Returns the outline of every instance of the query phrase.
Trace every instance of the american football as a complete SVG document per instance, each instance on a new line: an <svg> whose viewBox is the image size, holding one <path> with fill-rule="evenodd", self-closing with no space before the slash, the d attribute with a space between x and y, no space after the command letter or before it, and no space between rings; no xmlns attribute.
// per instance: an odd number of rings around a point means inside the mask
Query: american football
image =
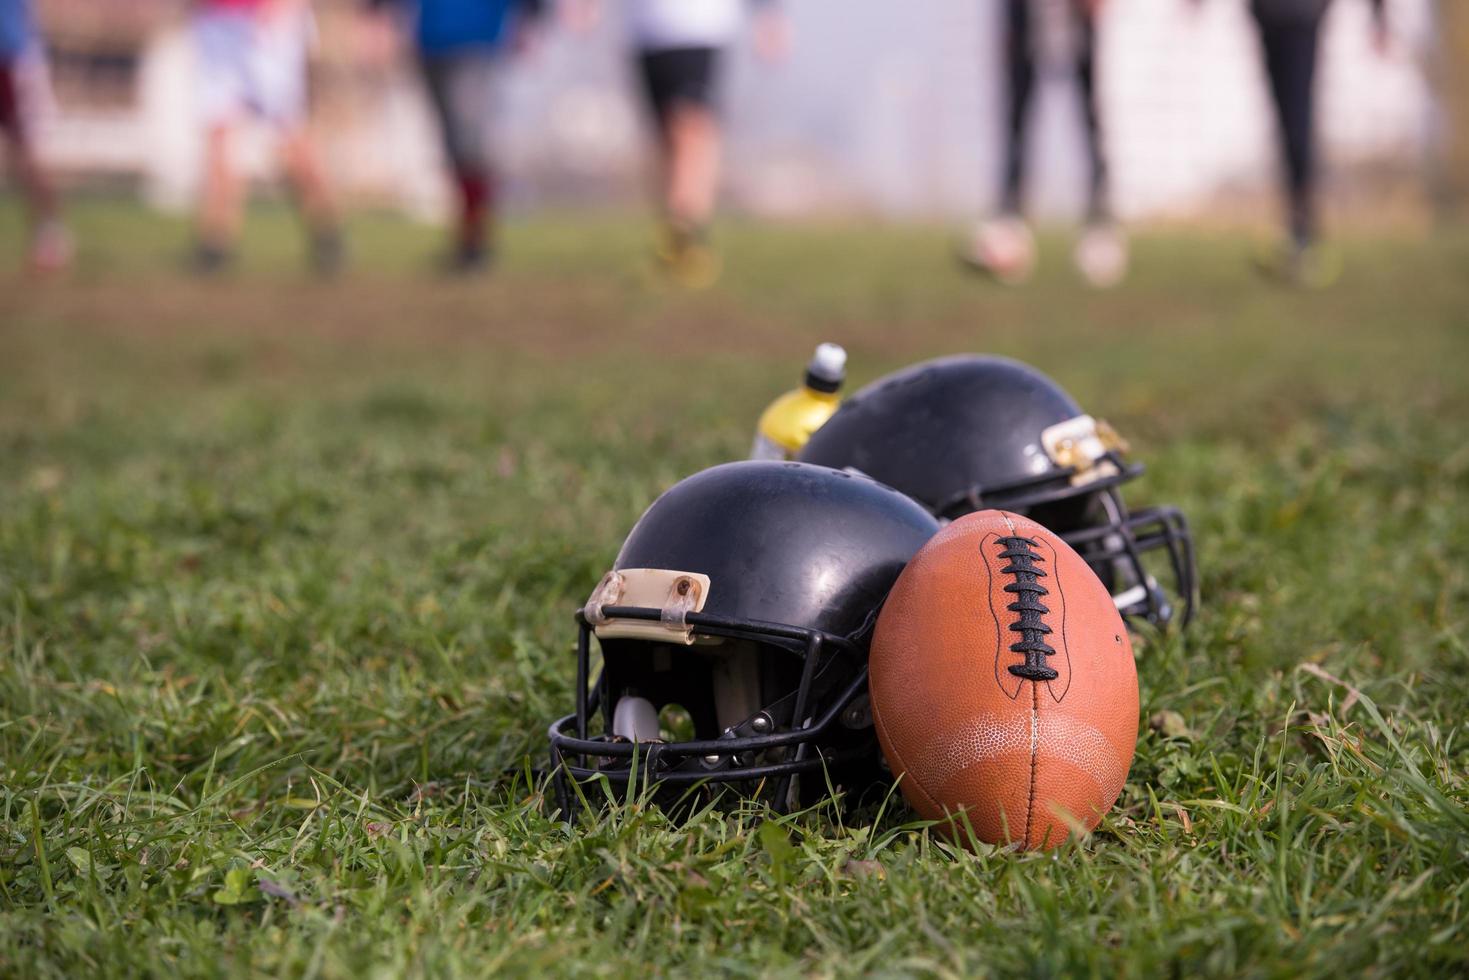
<svg viewBox="0 0 1469 980"><path fill-rule="evenodd" d="M1055 534L1019 515L992 510L967 515L946 527L919 552L899 578L879 618L871 651L870 679L873 714L882 749L910 806L956 840L967 841L966 824L981 841L1047 850L1064 842L1073 830L1091 830L1116 800L1130 768L1136 740L1139 698L1136 671L1129 636L1106 588L1082 559Z"/></svg>

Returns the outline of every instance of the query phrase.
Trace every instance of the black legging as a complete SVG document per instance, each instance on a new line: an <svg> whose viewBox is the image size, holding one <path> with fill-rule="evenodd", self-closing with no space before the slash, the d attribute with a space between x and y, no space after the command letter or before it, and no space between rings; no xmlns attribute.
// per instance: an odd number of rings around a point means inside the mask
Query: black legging
<svg viewBox="0 0 1469 980"><path fill-rule="evenodd" d="M1025 176L1025 138L1037 70L1032 27L1032 0L1007 0L1004 44L1009 86L1007 141L1001 200L1002 208L1006 213L1019 213L1022 207ZM1081 90L1090 173L1088 196L1088 215L1090 220L1103 220L1109 217L1107 165L1102 146L1095 82L1095 23L1081 0L1067 0L1078 32L1075 72Z"/></svg>
<svg viewBox="0 0 1469 980"><path fill-rule="evenodd" d="M1282 16L1272 12L1268 4L1255 0L1250 4L1258 26L1283 148L1290 230L1293 239L1300 245L1308 244L1316 234L1315 196L1316 170L1314 131L1314 85L1322 15L1327 5L1323 3L1309 16Z"/></svg>

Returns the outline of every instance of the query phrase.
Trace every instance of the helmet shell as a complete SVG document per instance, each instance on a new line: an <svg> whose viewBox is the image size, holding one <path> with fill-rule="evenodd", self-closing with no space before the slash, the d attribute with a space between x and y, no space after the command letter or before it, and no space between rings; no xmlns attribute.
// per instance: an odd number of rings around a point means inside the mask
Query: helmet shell
<svg viewBox="0 0 1469 980"><path fill-rule="evenodd" d="M702 614L732 620L748 620L816 630L842 638L862 631L909 559L939 528L924 507L889 487L862 476L797 462L742 461L715 466L679 482L651 504L627 537L613 569L652 568L707 574L711 585Z"/></svg>
<svg viewBox="0 0 1469 980"><path fill-rule="evenodd" d="M1187 623L1198 600L1192 540L1186 519L1175 507L1155 507L1130 513L1119 488L1142 474L1142 465L1126 460L1123 446L1108 446L1095 471L1086 474L1056 461L1043 442L1062 423L1084 422L1082 407L1051 378L1024 363L997 356L957 355L921 363L877 380L852 396L809 440L797 458L818 465L856 470L902 491L945 520L977 510L995 508L1021 513L1053 531L1073 546L1111 589L1123 614L1164 626L1179 608L1181 622ZM1143 564L1150 551L1166 560L1167 568L1156 570L1172 582L1161 589L1156 575Z"/></svg>
<svg viewBox="0 0 1469 980"><path fill-rule="evenodd" d="M650 505L628 536L614 564L615 573L641 569L708 577L696 613L685 610L689 633L626 632L629 621L666 622L672 608L598 601L604 587L620 580L607 577L579 615L577 711L552 723L549 733L562 807L570 807L569 783L604 778L617 788L659 782L659 801L682 807L681 786L736 787L741 794L766 794L777 807L813 801L835 784L860 790L882 779L865 694L868 645L878 610L909 559L940 529L937 520L912 499L867 477L798 462L744 461L713 467L679 482ZM588 688L591 643L596 621L619 632L595 632L604 662L601 676ZM664 736L663 711L680 708L689 728L669 719ZM602 733L591 721L600 713Z"/></svg>
<svg viewBox="0 0 1469 980"><path fill-rule="evenodd" d="M897 488L936 512L969 492L992 492L1063 477L1067 474L1047 455L1040 436L1048 427L1083 414L1079 405L1044 373L1017 361L997 356L957 355L921 363L875 381L850 397L827 423L812 436L797 458L828 467L853 469Z"/></svg>

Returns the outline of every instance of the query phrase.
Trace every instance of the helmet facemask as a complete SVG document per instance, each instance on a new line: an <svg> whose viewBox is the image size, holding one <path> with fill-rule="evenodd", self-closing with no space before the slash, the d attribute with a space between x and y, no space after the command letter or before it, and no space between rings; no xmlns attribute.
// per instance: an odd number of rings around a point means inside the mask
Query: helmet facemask
<svg viewBox="0 0 1469 980"><path fill-rule="evenodd" d="M962 354L916 364L875 381L847 398L838 412L810 437L798 456L801 461L864 473L913 497L943 521L983 509L1001 509L1027 515L1061 535L1081 553L1111 590L1120 611L1158 626L1187 623L1198 600L1188 523L1175 508L1155 508L1129 513L1120 494L1120 486L1142 474L1142 467L1130 462L1128 446L1107 423L1084 413L1080 405L1054 380L1029 365L1002 357Z"/></svg>
<svg viewBox="0 0 1469 980"><path fill-rule="evenodd" d="M617 796L657 784L659 801L669 805L706 796L688 789L701 784L706 790L733 786L741 796L766 798L776 809L787 809L826 789L822 770L871 763L876 744L865 702L867 633L852 637L750 620L733 620L692 611L695 603L674 601L671 605L610 605L600 600L624 601L634 593L647 597L649 582L673 582L668 595L675 598L682 573L662 570L625 570L608 574L579 615L577 710L551 726L553 765L559 770L563 809L571 804L567 779L586 784L604 778ZM602 652L602 670L590 686L593 636ZM623 579L622 588L607 586L613 575Z"/></svg>
<svg viewBox="0 0 1469 980"><path fill-rule="evenodd" d="M1125 459L1127 445L1106 422L1083 415L1047 428L1041 440L1049 465L1033 478L995 487L973 486L938 508L940 519L948 521L977 510L995 508L1027 516L1057 533L1086 560L1112 593L1121 614L1162 627L1175 620L1186 627L1197 603L1192 540L1186 518L1174 507L1149 507L1130 513L1118 488L1142 475L1144 468Z"/></svg>
<svg viewBox="0 0 1469 980"><path fill-rule="evenodd" d="M1149 507L1130 513L1116 485L1088 495L1075 506L1061 508L1053 514L1047 506L1034 507L1026 515L1057 532L1091 566L1111 592L1122 615L1162 627L1175 620L1181 628L1190 622L1196 603L1192 539L1185 517L1174 507Z"/></svg>

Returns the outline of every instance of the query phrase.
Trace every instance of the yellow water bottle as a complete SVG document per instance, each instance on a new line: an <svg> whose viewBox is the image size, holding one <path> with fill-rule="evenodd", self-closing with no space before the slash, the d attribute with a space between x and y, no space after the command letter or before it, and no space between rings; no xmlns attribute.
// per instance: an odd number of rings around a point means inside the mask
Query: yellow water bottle
<svg viewBox="0 0 1469 980"><path fill-rule="evenodd" d="M806 368L803 385L780 396L767 407L759 419L751 453L753 459L791 459L798 453L813 433L825 423L837 409L841 399L840 390L845 378L847 354L842 346L832 343L821 343Z"/></svg>

